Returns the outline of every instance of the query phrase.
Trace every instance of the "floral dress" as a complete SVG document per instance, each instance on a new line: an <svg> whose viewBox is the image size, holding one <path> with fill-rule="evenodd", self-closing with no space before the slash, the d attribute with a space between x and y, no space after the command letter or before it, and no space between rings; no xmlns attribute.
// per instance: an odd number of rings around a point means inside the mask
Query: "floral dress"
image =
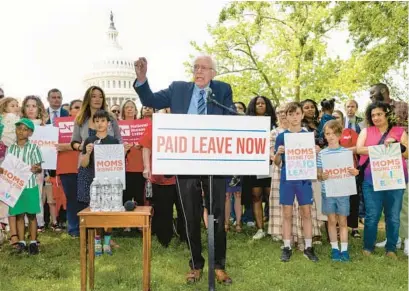
<svg viewBox="0 0 409 291"><path fill-rule="evenodd" d="M88 165L88 167L79 167L77 179L77 200L86 204L89 204L90 200L90 196L89 194L90 190L90 186L92 182L95 175L93 166ZM96 130L92 129L88 129L88 136L91 137L96 135Z"/></svg>

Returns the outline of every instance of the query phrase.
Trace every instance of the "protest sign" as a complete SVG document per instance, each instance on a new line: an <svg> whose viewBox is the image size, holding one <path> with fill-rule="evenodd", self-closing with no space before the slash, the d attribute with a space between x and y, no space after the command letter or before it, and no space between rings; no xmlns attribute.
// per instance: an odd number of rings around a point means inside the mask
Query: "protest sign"
<svg viewBox="0 0 409 291"><path fill-rule="evenodd" d="M284 133L285 148L286 176L287 180L296 180L317 179L317 174L316 155L314 139L314 133L310 132L306 133Z"/></svg>
<svg viewBox="0 0 409 291"><path fill-rule="evenodd" d="M327 173L329 175L328 179L324 181L325 192L327 197L351 196L357 194L356 182L355 177L349 174L348 170L354 168L353 155L352 151L327 151L321 155L322 161L322 167L323 173Z"/></svg>
<svg viewBox="0 0 409 291"><path fill-rule="evenodd" d="M373 185L375 191L391 190L400 189L405 189L406 187L405 179L403 170L402 157L400 149L400 146L397 142L388 146L382 145L372 146L368 147L371 169Z"/></svg>
<svg viewBox="0 0 409 291"><path fill-rule="evenodd" d="M125 170L124 147L122 144L112 144L103 145L95 144L94 149L95 175L101 182L106 176L112 183L116 177L120 178L125 190Z"/></svg>
<svg viewBox="0 0 409 291"><path fill-rule="evenodd" d="M153 125L152 170L153 174L208 175L269 175L270 148L270 117L238 116L198 115L166 114L154 114Z"/></svg>
<svg viewBox="0 0 409 291"><path fill-rule="evenodd" d="M138 143L140 139L151 122L149 119L142 119L140 120L119 120L118 123L120 128L120 132L122 139L124 143Z"/></svg>
<svg viewBox="0 0 409 291"><path fill-rule="evenodd" d="M36 144L40 148L43 159L42 168L44 169L55 170L57 162L57 155L56 144L58 144L59 128L50 125L46 126L36 126L33 134L30 138L30 142Z"/></svg>
<svg viewBox="0 0 409 291"><path fill-rule="evenodd" d="M70 116L71 117L60 117L55 119L55 122L59 130L58 141L58 143L70 143L72 138L74 123L75 118Z"/></svg>
<svg viewBox="0 0 409 291"><path fill-rule="evenodd" d="M3 173L0 177L0 200L2 201L11 207L14 207L18 200L28 181L32 174L31 170L31 166L25 163L13 155L9 154L4 160L1 166L3 169Z"/></svg>

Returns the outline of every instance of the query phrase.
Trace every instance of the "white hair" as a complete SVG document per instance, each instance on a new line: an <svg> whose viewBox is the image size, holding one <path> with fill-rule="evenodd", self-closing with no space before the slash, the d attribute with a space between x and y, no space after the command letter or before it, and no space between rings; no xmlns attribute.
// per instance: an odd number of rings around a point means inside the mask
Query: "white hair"
<svg viewBox="0 0 409 291"><path fill-rule="evenodd" d="M196 57L195 58L193 61L192 66L194 66L194 65L198 59L205 58L210 60L211 62L212 69L216 72L217 72L217 63L215 59L210 55L208 55L202 54L204 55L200 55Z"/></svg>

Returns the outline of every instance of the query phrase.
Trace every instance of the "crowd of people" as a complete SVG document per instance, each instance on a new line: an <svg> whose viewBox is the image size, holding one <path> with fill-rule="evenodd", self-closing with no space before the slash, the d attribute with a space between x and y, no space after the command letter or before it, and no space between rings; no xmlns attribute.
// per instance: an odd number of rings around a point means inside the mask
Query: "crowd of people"
<svg viewBox="0 0 409 291"><path fill-rule="evenodd" d="M151 205L155 208L151 228L164 248L168 246L174 235L187 242L192 255L189 262L190 270L185 280L192 284L200 279L204 265L200 235L202 219L207 226L208 193L209 183L207 177L152 175L152 125L148 126L140 141L132 144L123 143L117 120L152 119L153 113L206 114L232 114L224 109L205 105L205 88L210 86L219 102L229 108L234 107L237 113L250 116L269 116L271 127L270 144L271 154L269 177L248 176L214 177L215 202L215 257L216 277L219 282L231 284L232 280L225 271L226 249L226 231L242 232L243 224L255 229L252 239L259 240L270 235L274 241L283 241L281 261L289 262L295 248L301 250L306 258L314 262L319 260L312 246L324 243L324 236L332 246L330 256L333 261L349 261L348 239L359 239L363 236L363 254L370 257L376 246L385 247L387 257L396 258L396 250L404 241L404 253L408 256L408 207L407 190L374 191L368 147L374 145L400 143L407 184L407 131L408 103L391 99L387 85L381 83L370 86L370 102L362 116L357 116L358 104L354 99L339 103L341 110L336 110L336 99L324 99L318 103L312 99L305 99L301 102L283 102L275 107L269 99L263 96L254 96L248 104L233 101L231 88L228 84L212 80L216 74L215 62L209 57L203 55L195 60L193 68L194 82L173 82L169 88L155 93L150 90L147 78L147 60L142 58L135 62L137 79L133 85L143 104L141 111L132 100L108 108L106 97L102 88L94 86L87 89L83 97L63 105L63 96L59 89L51 89L46 96L49 104L47 110L40 97L32 95L25 97L21 104L15 98L6 97L0 88L0 166L6 155L14 155L32 167L32 175L17 204L11 208L0 201L0 217L3 229L7 229L13 252L22 253L27 251L34 255L39 253L39 234L48 227L57 233L66 230L71 237L79 237L79 222L77 213L89 206L91 182L95 176L93 150L95 144L124 144L126 167L126 189L123 193L123 202L133 200L139 205ZM318 180L289 181L286 176L285 143L284 134L301 132L314 132L317 157ZM327 197L322 183L330 177L322 170L322 156L325 152L352 151L355 167L348 172L356 178L358 194L340 197ZM73 135L70 143L57 144L57 170L42 169L41 164L42 158L38 147L30 142L29 138L37 126L55 126L56 117L75 116ZM111 229L100 230L95 240L95 255L112 254L112 248L119 247L112 238ZM383 211L385 217L386 241L376 244L378 225ZM145 184L148 179L153 184L153 196L147 199L144 194ZM26 242L25 226L28 222L29 242ZM364 224L363 235L359 229L359 222ZM178 215L174 219L174 207Z"/></svg>

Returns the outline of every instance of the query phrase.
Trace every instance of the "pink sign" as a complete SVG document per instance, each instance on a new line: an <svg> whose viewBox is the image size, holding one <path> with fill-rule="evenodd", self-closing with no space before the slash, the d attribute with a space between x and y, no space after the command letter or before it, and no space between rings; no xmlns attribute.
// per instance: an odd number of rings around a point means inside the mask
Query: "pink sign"
<svg viewBox="0 0 409 291"><path fill-rule="evenodd" d="M59 143L70 143L73 134L74 124L74 117L58 117L60 118L56 118L56 123L59 129L59 133L58 140Z"/></svg>
<svg viewBox="0 0 409 291"><path fill-rule="evenodd" d="M138 143L140 139L151 122L149 119L143 119L141 120L130 120L126 121L122 120L118 121L118 122L120 129L120 133L124 143Z"/></svg>

